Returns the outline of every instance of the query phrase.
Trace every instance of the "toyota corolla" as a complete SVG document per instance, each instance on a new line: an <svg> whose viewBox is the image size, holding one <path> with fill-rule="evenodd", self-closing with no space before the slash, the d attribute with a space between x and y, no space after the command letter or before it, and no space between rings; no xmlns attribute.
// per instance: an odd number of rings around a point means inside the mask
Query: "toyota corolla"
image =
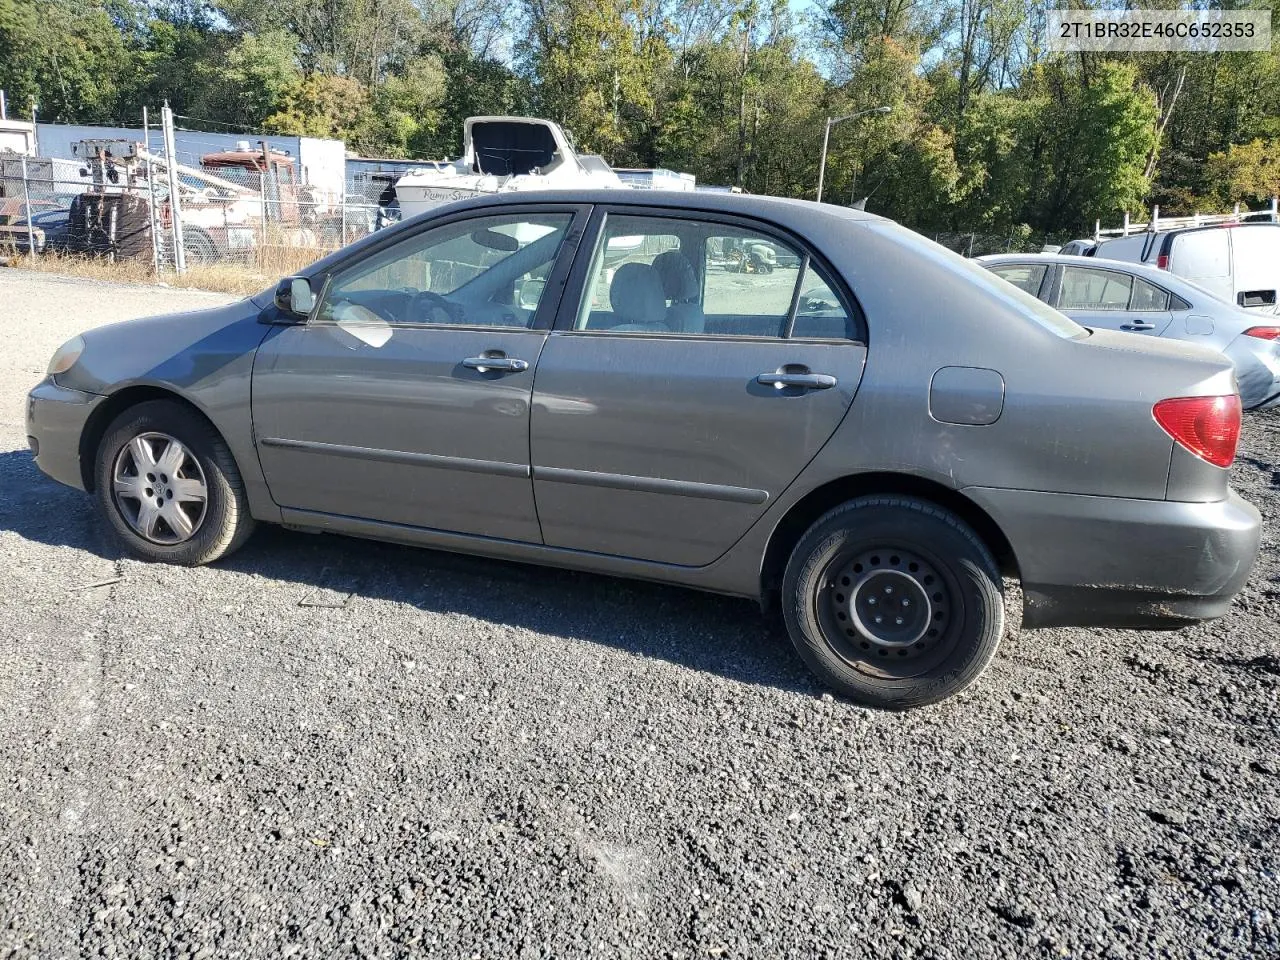
<svg viewBox="0 0 1280 960"><path fill-rule="evenodd" d="M123 547L148 560L201 565L228 555L262 522L674 583L779 605L798 653L826 684L865 703L900 708L938 701L973 683L1005 634L1004 578L1022 582L1024 628L1070 624L1165 629L1224 614L1249 575L1259 543L1259 513L1227 486L1240 426L1240 401L1229 361L1207 348L1083 327L980 267L885 219L832 206L736 195L564 192L493 196L450 205L361 240L261 294L233 305L92 329L61 347L27 405L29 444L45 474L91 493ZM779 253L771 270L728 254L764 245Z"/></svg>

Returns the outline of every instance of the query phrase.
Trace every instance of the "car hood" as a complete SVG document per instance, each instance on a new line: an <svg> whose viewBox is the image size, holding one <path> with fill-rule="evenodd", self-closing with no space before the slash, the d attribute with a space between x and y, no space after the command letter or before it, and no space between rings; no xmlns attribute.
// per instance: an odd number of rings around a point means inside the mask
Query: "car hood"
<svg viewBox="0 0 1280 960"><path fill-rule="evenodd" d="M70 370L58 377L59 384L90 393L107 394L122 386L132 384L170 385L188 388L218 377L219 373L254 350L271 328L258 322L262 310L252 299L202 310L153 316L98 327L81 334L86 345L80 359Z"/></svg>

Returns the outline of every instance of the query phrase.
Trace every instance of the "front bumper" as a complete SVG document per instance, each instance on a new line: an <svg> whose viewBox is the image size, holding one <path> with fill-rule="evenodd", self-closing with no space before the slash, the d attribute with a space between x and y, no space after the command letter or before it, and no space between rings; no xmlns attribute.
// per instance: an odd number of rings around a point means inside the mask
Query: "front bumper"
<svg viewBox="0 0 1280 960"><path fill-rule="evenodd" d="M986 488L968 488L964 492L987 511L1009 540L1017 560L1024 593L1024 626L1096 626L1167 630L1223 615L1250 575L1258 550L1262 522L1258 511L1232 491L1226 500L1207 503L1139 500Z"/></svg>
<svg viewBox="0 0 1280 960"><path fill-rule="evenodd" d="M81 435L90 416L106 398L60 386L47 377L27 394L26 422L28 441L40 470L56 481L78 489L84 489L80 458Z"/></svg>

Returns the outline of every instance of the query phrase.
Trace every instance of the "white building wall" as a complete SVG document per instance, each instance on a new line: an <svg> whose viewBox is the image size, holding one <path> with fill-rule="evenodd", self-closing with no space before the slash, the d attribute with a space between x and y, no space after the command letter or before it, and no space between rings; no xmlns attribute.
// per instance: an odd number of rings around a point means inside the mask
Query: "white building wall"
<svg viewBox="0 0 1280 960"><path fill-rule="evenodd" d="M339 196L342 188L345 147L341 141L287 136L265 136L272 150L284 150L294 157L300 169L313 177L309 182ZM72 145L81 139L117 139L144 142L142 127L113 127L86 125L40 123L38 127L40 155L75 160ZM180 130L175 130L175 151L179 162L198 168L202 154L235 149L238 143L248 140L254 147L262 137L257 135ZM149 150L158 154L163 152L157 112L155 125L150 128Z"/></svg>

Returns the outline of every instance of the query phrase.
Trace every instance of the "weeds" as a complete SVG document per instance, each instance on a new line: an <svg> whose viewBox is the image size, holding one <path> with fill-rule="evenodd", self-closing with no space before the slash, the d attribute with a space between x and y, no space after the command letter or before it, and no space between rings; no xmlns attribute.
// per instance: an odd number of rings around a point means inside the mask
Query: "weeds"
<svg viewBox="0 0 1280 960"><path fill-rule="evenodd" d="M158 272L148 260L110 260L105 258L63 253L48 253L34 257L12 253L6 258L9 266L70 277L136 284L164 284L177 288L187 288L241 295L253 294L273 285L281 278L294 273L330 251L324 249L273 244L257 249L249 262L241 263L231 261L203 264L189 264L186 272L180 275L171 269L161 268Z"/></svg>

